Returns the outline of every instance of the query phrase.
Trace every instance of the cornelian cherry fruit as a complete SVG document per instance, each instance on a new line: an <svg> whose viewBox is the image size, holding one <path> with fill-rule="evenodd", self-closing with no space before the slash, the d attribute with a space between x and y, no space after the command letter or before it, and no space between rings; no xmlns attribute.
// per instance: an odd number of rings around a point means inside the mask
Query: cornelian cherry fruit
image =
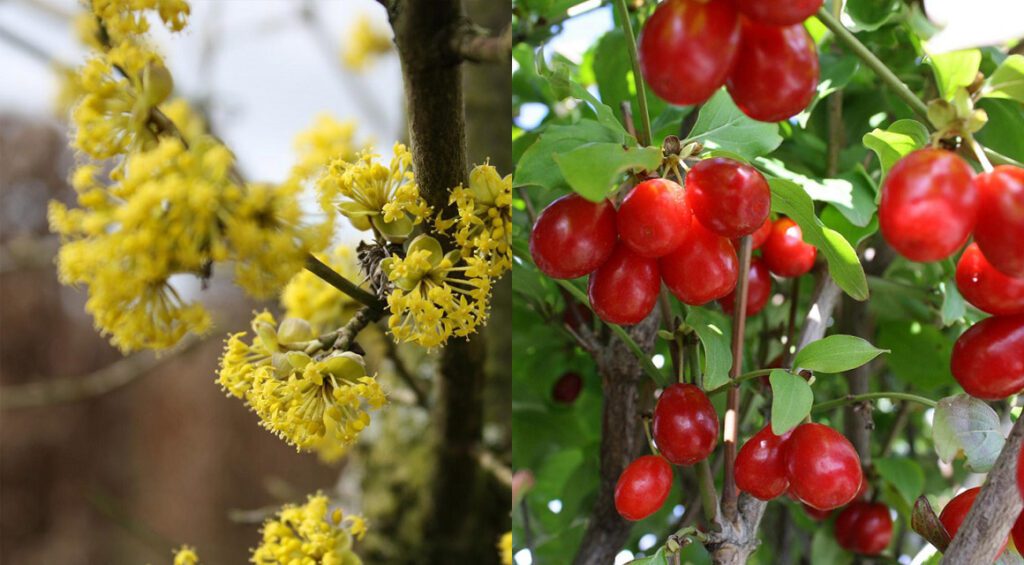
<svg viewBox="0 0 1024 565"><path fill-rule="evenodd" d="M752 258L748 278L748 300L746 310L746 317L754 316L761 311L770 299L772 286L772 280L768 269L760 258ZM735 311L735 290L719 300L724 311L730 315Z"/></svg>
<svg viewBox="0 0 1024 565"><path fill-rule="evenodd" d="M735 250L729 240L705 228L694 218L691 223L684 242L674 251L658 260L663 281L676 298L689 305L701 305L723 297L731 292L735 286L738 277L739 263Z"/></svg>
<svg viewBox="0 0 1024 565"><path fill-rule="evenodd" d="M644 25L638 41L638 56L642 75L655 94L668 102L678 105L690 105L705 102L723 85L736 59L740 41L740 20L731 0L667 0L659 5Z"/></svg>
<svg viewBox="0 0 1024 565"><path fill-rule="evenodd" d="M670 493L673 480L673 473L670 465L664 458L654 455L647 455L634 460L621 474L615 487L614 500L616 509L623 518L633 521L637 521L649 516L661 508Z"/></svg>
<svg viewBox="0 0 1024 565"><path fill-rule="evenodd" d="M884 504L861 501L854 501L844 508L837 517L835 524L835 537L840 546L849 551L864 555L879 555L887 548L892 538L893 524L889 509Z"/></svg>
<svg viewBox="0 0 1024 565"><path fill-rule="evenodd" d="M717 445L719 428L719 421L714 408L705 393L693 384L677 384L666 387L659 398L654 413L652 424L652 432L654 440L662 454L670 462L677 465L691 465L707 458Z"/></svg>
<svg viewBox="0 0 1024 565"><path fill-rule="evenodd" d="M736 0L736 7L742 14L751 19L766 24L780 26L799 24L814 14L823 5L823 0Z"/></svg>
<svg viewBox="0 0 1024 565"><path fill-rule="evenodd" d="M1024 525L1024 513L1021 513L1015 522L1011 530L1011 537L1019 552L1024 550Z"/></svg>
<svg viewBox="0 0 1024 565"><path fill-rule="evenodd" d="M769 185L761 173L751 166L731 159L718 157L703 160L694 165L686 174L686 200L693 213L704 227L724 237L737 238L751 234L758 230L769 216L771 200Z"/></svg>
<svg viewBox="0 0 1024 565"><path fill-rule="evenodd" d="M676 183L666 179L653 179L642 182L632 189L623 200L617 213L617 227L620 239L635 252L645 257L658 258L676 249L682 242L690 225L691 213L687 204L683 188Z"/></svg>
<svg viewBox="0 0 1024 565"><path fill-rule="evenodd" d="M772 231L762 248L762 252L765 264L772 273L782 277L799 277L810 271L815 262L817 251L814 246L804 242L800 226L788 218L781 218L773 224Z"/></svg>
<svg viewBox="0 0 1024 565"><path fill-rule="evenodd" d="M772 232L773 222L769 215L759 228L751 235L752 245L752 251L761 248L767 240ZM734 247L738 250L741 242L738 238L733 240Z"/></svg>
<svg viewBox="0 0 1024 565"><path fill-rule="evenodd" d="M985 400L1000 400L1024 390L1024 315L990 317L978 322L960 336L954 344L951 359L951 370L954 377L969 395Z"/></svg>
<svg viewBox="0 0 1024 565"><path fill-rule="evenodd" d="M956 286L965 299L977 308L994 315L1024 314L1024 278L1009 277L998 270L988 261L976 243L971 243L958 261L956 269Z"/></svg>
<svg viewBox="0 0 1024 565"><path fill-rule="evenodd" d="M852 444L842 435L830 427L815 423L804 423L795 428L786 442L785 453L787 476L790 483L790 491L798 500L820 510L833 509L848 503L856 497L860 489L863 478L860 459Z"/></svg>
<svg viewBox="0 0 1024 565"><path fill-rule="evenodd" d="M552 390L552 396L555 401L562 404L572 404L579 395L582 389L583 383L582 377L578 373L570 371L563 374L556 382Z"/></svg>
<svg viewBox="0 0 1024 565"><path fill-rule="evenodd" d="M588 294L590 302L597 316L606 322L623 325L632 325L640 322L654 309L660 289L660 283L657 260L640 256L620 242L606 262L591 274L588 285Z"/></svg>
<svg viewBox="0 0 1024 565"><path fill-rule="evenodd" d="M742 27L741 53L726 82L727 89L736 105L748 116L756 120L767 122L775 122L788 119L804 110L812 100L816 90L819 74L819 61L814 41L802 25L779 26L762 24L751 20L744 20Z"/></svg>
<svg viewBox="0 0 1024 565"><path fill-rule="evenodd" d="M784 457L784 443L790 435L777 436L773 433L769 424L753 436L740 448L735 461L735 480L738 488L761 500L767 501L775 498L785 492L789 485Z"/></svg>
<svg viewBox="0 0 1024 565"><path fill-rule="evenodd" d="M939 516L940 521L951 538L955 536L961 525L969 512L972 505L980 492L980 487L976 487L968 489L957 495L943 508ZM1004 551L1009 540L1007 539L1000 550L1000 554Z"/></svg>
<svg viewBox="0 0 1024 565"><path fill-rule="evenodd" d="M531 232L530 243L531 256L539 269L550 277L558 279L570 279L583 276L597 269L611 254L617 241L616 214L613 204L606 200L599 203L593 203L574 193L555 200L541 212Z"/></svg>
<svg viewBox="0 0 1024 565"><path fill-rule="evenodd" d="M973 181L973 171L963 159L950 151L930 148L914 151L897 162L889 172L883 184L879 212L880 227L884 239L899 253L910 260L922 262L937 261L950 256L965 243L975 225L978 208L978 194Z"/></svg>
<svg viewBox="0 0 1024 565"><path fill-rule="evenodd" d="M978 221L974 231L975 240L984 254L996 269L1011 277L1024 278L1024 169L1018 167L1002 165L996 167L992 172L979 174L974 180L979 194Z"/></svg>

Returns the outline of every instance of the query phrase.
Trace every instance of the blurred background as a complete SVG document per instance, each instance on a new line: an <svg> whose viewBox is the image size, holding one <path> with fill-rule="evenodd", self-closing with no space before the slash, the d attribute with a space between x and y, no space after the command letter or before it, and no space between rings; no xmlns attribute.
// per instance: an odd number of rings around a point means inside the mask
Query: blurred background
<svg viewBox="0 0 1024 565"><path fill-rule="evenodd" d="M318 489L333 495L346 510L366 514L372 530L357 549L367 563L414 563L420 547L432 458L429 416L405 383L414 382L431 400L435 359L414 348L395 348L376 330L360 336L371 366L394 392L392 405L378 413L356 447L342 460L327 464L314 454L300 454L259 426L257 417L221 391L214 375L226 333L246 330L253 310L279 307L247 299L222 272L204 289L188 281L179 290L199 297L216 316L213 332L158 357L146 352L124 358L98 335L84 309L85 291L60 286L52 263L59 241L47 232L46 207L51 198L71 203L75 196L66 179L76 157L69 148L62 68L79 66L87 53L73 29L83 7L74 0L1 0L0 15L0 237L0 562L14 564L171 563L172 549L184 543L198 547L203 563L243 563L259 539L259 524L283 502L299 502ZM293 0L195 1L187 30L172 37L159 25L151 33L175 79L176 92L204 114L214 132L235 152L245 177L280 182L294 163L293 138L324 113L353 125L357 142L371 144L387 158L394 140L406 140L401 77L397 55L386 50L359 61L346 46L359 27L390 36L386 15L376 0L297 1ZM502 175L510 173L509 121L492 117L511 114L507 66L468 67L465 74L470 161L477 164L489 157ZM509 450L509 277L496 290L488 336L485 444L498 458ZM476 23L497 31L508 24L509 10L506 2L469 0L465 7ZM494 505L481 520L508 525L507 491L494 487ZM338 238L355 243L359 233L343 230Z"/></svg>

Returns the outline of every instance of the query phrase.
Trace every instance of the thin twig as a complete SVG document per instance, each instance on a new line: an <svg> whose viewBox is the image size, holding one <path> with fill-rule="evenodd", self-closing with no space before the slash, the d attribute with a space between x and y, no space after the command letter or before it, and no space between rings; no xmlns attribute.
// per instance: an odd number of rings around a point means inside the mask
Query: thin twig
<svg viewBox="0 0 1024 565"><path fill-rule="evenodd" d="M427 394L422 389L415 376L411 373L399 354L398 348L393 339L385 339L387 350L387 354L393 365L396 373L399 377L414 394L418 405L429 410L429 400Z"/></svg>
<svg viewBox="0 0 1024 565"><path fill-rule="evenodd" d="M305 268L332 286L368 307L380 311L384 310L384 305L377 297L361 288L356 284L346 278L321 261L311 254L307 255Z"/></svg>
<svg viewBox="0 0 1024 565"><path fill-rule="evenodd" d="M742 373L745 325L749 290L749 276L752 248L752 237L748 235L742 238L739 253L740 257L739 276L735 292L737 299L734 306L732 345L733 364L730 371L730 377L734 384L728 391L723 440L725 449L725 472L722 497L722 511L726 519L732 521L736 520L738 492L735 481L734 467L738 437L739 389L737 379Z"/></svg>
<svg viewBox="0 0 1024 565"><path fill-rule="evenodd" d="M453 53L462 60L477 63L498 63L507 62L511 60L512 39L511 26L506 27L500 35L494 36L486 29L481 27L466 19L457 28L451 37L450 46Z"/></svg>
<svg viewBox="0 0 1024 565"><path fill-rule="evenodd" d="M648 146L652 143L651 125L646 96L646 88L644 84L642 73L640 69L635 38L625 0L614 0L614 7L620 19L625 36L627 51L632 68L638 106L640 131L638 140L642 146Z"/></svg>
<svg viewBox="0 0 1024 565"><path fill-rule="evenodd" d="M478 449L476 453L476 458L480 468L487 471L501 483L511 489L513 482L513 473L511 469L492 453L485 449Z"/></svg>

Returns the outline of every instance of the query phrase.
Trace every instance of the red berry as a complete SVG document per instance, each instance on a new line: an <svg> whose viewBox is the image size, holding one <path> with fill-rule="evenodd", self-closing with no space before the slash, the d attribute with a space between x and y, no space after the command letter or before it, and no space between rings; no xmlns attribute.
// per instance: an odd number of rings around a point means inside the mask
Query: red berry
<svg viewBox="0 0 1024 565"><path fill-rule="evenodd" d="M801 23L815 13L823 5L823 0L737 0L736 4L739 11L744 15L761 23L779 26L791 25Z"/></svg>
<svg viewBox="0 0 1024 565"><path fill-rule="evenodd" d="M737 281L739 266L737 255L730 241L704 228L697 220L693 219L683 244L674 251L659 260L659 265L664 283L676 298L689 305L701 305L723 297L733 290Z"/></svg>
<svg viewBox="0 0 1024 565"><path fill-rule="evenodd" d="M781 218L773 224L772 231L762 248L762 252L765 264L772 273L782 277L799 277L810 271L814 264L817 251L814 246L804 242L800 226L788 218Z"/></svg>
<svg viewBox="0 0 1024 565"><path fill-rule="evenodd" d="M748 116L758 121L773 122L785 120L803 111L811 101L815 93L819 74L819 62L814 41L802 25L778 26L761 24L750 20L745 20L742 27L741 56L737 58L736 63L727 80L727 88L737 106Z"/></svg>
<svg viewBox="0 0 1024 565"><path fill-rule="evenodd" d="M1011 536L1018 553L1024 553L1024 513L1021 513L1015 522L1011 530Z"/></svg>
<svg viewBox="0 0 1024 565"><path fill-rule="evenodd" d="M883 184L879 212L880 228L885 239L895 250L908 259L923 262L941 260L951 255L964 244L974 227L978 208L978 195L972 180L973 171L964 160L952 152L940 149L921 149L911 153L897 162L890 171Z"/></svg>
<svg viewBox="0 0 1024 565"><path fill-rule="evenodd" d="M686 200L694 214L703 226L720 235L730 238L738 238L755 232L769 216L771 200L770 190L767 181L755 168L731 159L718 157L700 161L686 173Z"/></svg>
<svg viewBox="0 0 1024 565"><path fill-rule="evenodd" d="M974 325L960 336L954 345L951 360L952 374L968 394L984 400L1001 400L1024 389L1024 315L987 318Z"/></svg>
<svg viewBox="0 0 1024 565"><path fill-rule="evenodd" d="M825 425L814 423L805 423L796 427L786 443L785 458L788 478L790 482L790 492L801 501L820 510L834 509L851 501L857 496L863 478L859 456L851 443L842 435Z"/></svg>
<svg viewBox="0 0 1024 565"><path fill-rule="evenodd" d="M644 25L638 44L639 61L643 77L658 96L672 104L687 105L702 103L712 96L724 83L735 61L740 42L740 19L730 0L668 0L661 3Z"/></svg>
<svg viewBox="0 0 1024 565"><path fill-rule="evenodd" d="M888 546L892 537L893 524L889 510L885 505L878 503L871 503L863 501L854 501L841 511L835 523L835 536L840 546L850 551L864 555L880 555Z"/></svg>
<svg viewBox="0 0 1024 565"><path fill-rule="evenodd" d="M998 166L992 172L979 174L975 180L979 196L978 222L974 232L975 240L993 266L1008 276L1024 278L1024 214L1024 169L1011 166Z"/></svg>
<svg viewBox="0 0 1024 565"><path fill-rule="evenodd" d="M593 203L573 193L560 198L544 209L537 219L532 231L530 241L530 251L534 261L541 271L552 278L569 279L583 276L595 270L612 254L617 238L615 219L615 210L611 202L606 200L599 203Z"/></svg>
<svg viewBox="0 0 1024 565"><path fill-rule="evenodd" d="M588 294L592 306L597 316L606 322L623 325L632 325L640 322L652 311L656 303L660 287L658 264L656 260L642 257L621 243L616 246L610 258L589 277Z"/></svg>
<svg viewBox="0 0 1024 565"><path fill-rule="evenodd" d="M682 242L690 225L691 213L686 201L683 189L677 183L664 179L653 179L641 183L632 189L622 202L617 213L617 226L620 239L635 252L645 257L656 258L663 256L677 248Z"/></svg>
<svg viewBox="0 0 1024 565"><path fill-rule="evenodd" d="M942 510L939 516L940 521L951 538L955 536L960 527L963 522L980 491L980 487L975 487L964 491L953 498ZM1007 538L999 552L1004 551L1009 540Z"/></svg>
<svg viewBox="0 0 1024 565"><path fill-rule="evenodd" d="M801 502L804 512L811 518L816 521L822 521L827 520L830 516L833 510L820 510Z"/></svg>
<svg viewBox="0 0 1024 565"><path fill-rule="evenodd" d="M773 433L769 424L752 437L740 448L735 461L735 480L738 488L761 500L771 500L785 492L789 485L784 458L784 443L790 435L777 436Z"/></svg>
<svg viewBox="0 0 1024 565"><path fill-rule="evenodd" d="M1023 445L1021 451L1018 457L1017 475L1017 482L1019 490L1021 493L1022 498L1024 498L1024 447ZM1019 545L1018 548L1024 551L1024 545Z"/></svg>
<svg viewBox="0 0 1024 565"><path fill-rule="evenodd" d="M762 224L752 235L752 249L755 250L761 248L768 239L772 231L773 223L769 215ZM738 239L734 241L734 246L739 249L740 242Z"/></svg>
<svg viewBox="0 0 1024 565"><path fill-rule="evenodd" d="M772 281L768 269L760 258L753 258L750 265L748 293L748 301L745 315L749 317L757 314L765 307L771 295ZM727 314L733 314L735 306L735 290L728 295L718 300Z"/></svg>
<svg viewBox="0 0 1024 565"><path fill-rule="evenodd" d="M674 384L665 388L658 400L655 410L652 425L652 433L655 441L663 456L672 463L678 465L690 465L707 458L714 449L718 441L719 421L714 408L704 392L692 384Z"/></svg>
<svg viewBox="0 0 1024 565"><path fill-rule="evenodd" d="M971 243L966 249L957 264L956 273L956 281L958 289L965 299L977 308L994 315L1024 314L1024 278L1012 278L995 269L983 254L976 243ZM1024 254L1024 248L1020 251Z"/></svg>
<svg viewBox="0 0 1024 565"><path fill-rule="evenodd" d="M578 373L570 371L562 375L555 384L552 391L553 398L556 402L564 404L572 404L580 394L583 384L582 378Z"/></svg>
<svg viewBox="0 0 1024 565"><path fill-rule="evenodd" d="M673 473L671 467L665 459L659 456L647 455L634 460L621 474L616 485L614 498L616 509L623 518L633 521L637 521L649 516L661 508L670 493L673 480Z"/></svg>

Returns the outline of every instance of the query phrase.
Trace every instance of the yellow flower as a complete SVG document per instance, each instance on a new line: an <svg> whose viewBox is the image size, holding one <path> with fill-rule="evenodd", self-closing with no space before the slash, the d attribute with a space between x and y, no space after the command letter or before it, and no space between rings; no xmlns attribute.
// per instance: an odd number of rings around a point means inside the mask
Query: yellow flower
<svg viewBox="0 0 1024 565"><path fill-rule="evenodd" d="M257 565L279 564L284 565L361 565L362 561L352 550L353 539L361 539L366 529L365 521L359 515L346 515L339 509L331 511L329 501L326 496L319 493L310 496L304 506L286 505L274 517L263 523L261 544L252 552L250 561Z"/></svg>
<svg viewBox="0 0 1024 565"><path fill-rule="evenodd" d="M502 536L498 544L499 551L501 556L502 565L512 565L513 561L512 542L512 533L508 532Z"/></svg>
<svg viewBox="0 0 1024 565"><path fill-rule="evenodd" d="M111 41L117 44L127 39L147 33L149 29L149 23L146 11L156 11L163 22L172 32L180 31L186 26L191 6L184 0L91 0L92 12L102 21Z"/></svg>
<svg viewBox="0 0 1024 565"><path fill-rule="evenodd" d="M326 332L341 326L357 311L361 304L327 283L309 271L303 270L296 274L284 288L281 294L281 304L285 308L287 317L306 319L317 332ZM359 272L352 250L344 245L337 245L328 257L318 256L320 260L349 280L358 280Z"/></svg>
<svg viewBox="0 0 1024 565"><path fill-rule="evenodd" d="M185 139L190 143L206 134L207 130L207 125L203 117L195 111L185 99L181 98L175 98L161 105L160 108L167 117L175 126Z"/></svg>
<svg viewBox="0 0 1024 565"><path fill-rule="evenodd" d="M362 152L353 164L342 159L334 160L318 184L324 201L336 202L338 208L358 230L374 230L393 242L401 242L408 238L415 226L430 216L430 208L421 197L411 168L412 155L404 145L396 143L393 148L394 155L388 168L374 161L379 156L369 152Z"/></svg>
<svg viewBox="0 0 1024 565"><path fill-rule="evenodd" d="M370 422L369 410L380 409L386 402L385 394L376 379L366 375L362 357L352 352L334 353L315 359L303 352L315 335L307 322L296 323L294 319L287 319L275 330L273 317L264 311L253 320L252 326L256 335L251 343L245 344L243 332L229 336L221 363L219 382L229 394L244 399L262 420L260 424L300 450L322 449L324 442L331 442L340 447L351 445Z"/></svg>
<svg viewBox="0 0 1024 565"><path fill-rule="evenodd" d="M443 345L451 336L466 337L487 319L491 283L488 265L478 257L462 257L458 250L445 254L437 240L424 234L419 236L410 243L405 258L393 257L382 261L382 267L394 287L387 300L391 314L388 324L396 341L412 341L429 348Z"/></svg>
<svg viewBox="0 0 1024 565"><path fill-rule="evenodd" d="M353 23L347 31L342 53L342 60L348 68L359 71L364 69L376 57L388 53L393 47L391 34L377 26L370 17L362 13Z"/></svg>
<svg viewBox="0 0 1024 565"><path fill-rule="evenodd" d="M294 143L298 158L291 174L292 178L304 181L317 177L333 159L351 160L356 157L355 142L355 123L348 121L342 122L327 114L320 114L313 125L296 136Z"/></svg>
<svg viewBox="0 0 1024 565"><path fill-rule="evenodd" d="M199 565L199 559L195 549L186 545L176 550L174 558L173 565Z"/></svg>
<svg viewBox="0 0 1024 565"><path fill-rule="evenodd" d="M478 256L489 264L489 275L493 278L499 277L511 268L511 175L502 178L493 166L487 164L476 166L470 173L469 188L455 187L449 201L457 206L458 217L447 220L438 218L435 224L439 231L445 232L455 226L453 237L461 248L463 256Z"/></svg>

